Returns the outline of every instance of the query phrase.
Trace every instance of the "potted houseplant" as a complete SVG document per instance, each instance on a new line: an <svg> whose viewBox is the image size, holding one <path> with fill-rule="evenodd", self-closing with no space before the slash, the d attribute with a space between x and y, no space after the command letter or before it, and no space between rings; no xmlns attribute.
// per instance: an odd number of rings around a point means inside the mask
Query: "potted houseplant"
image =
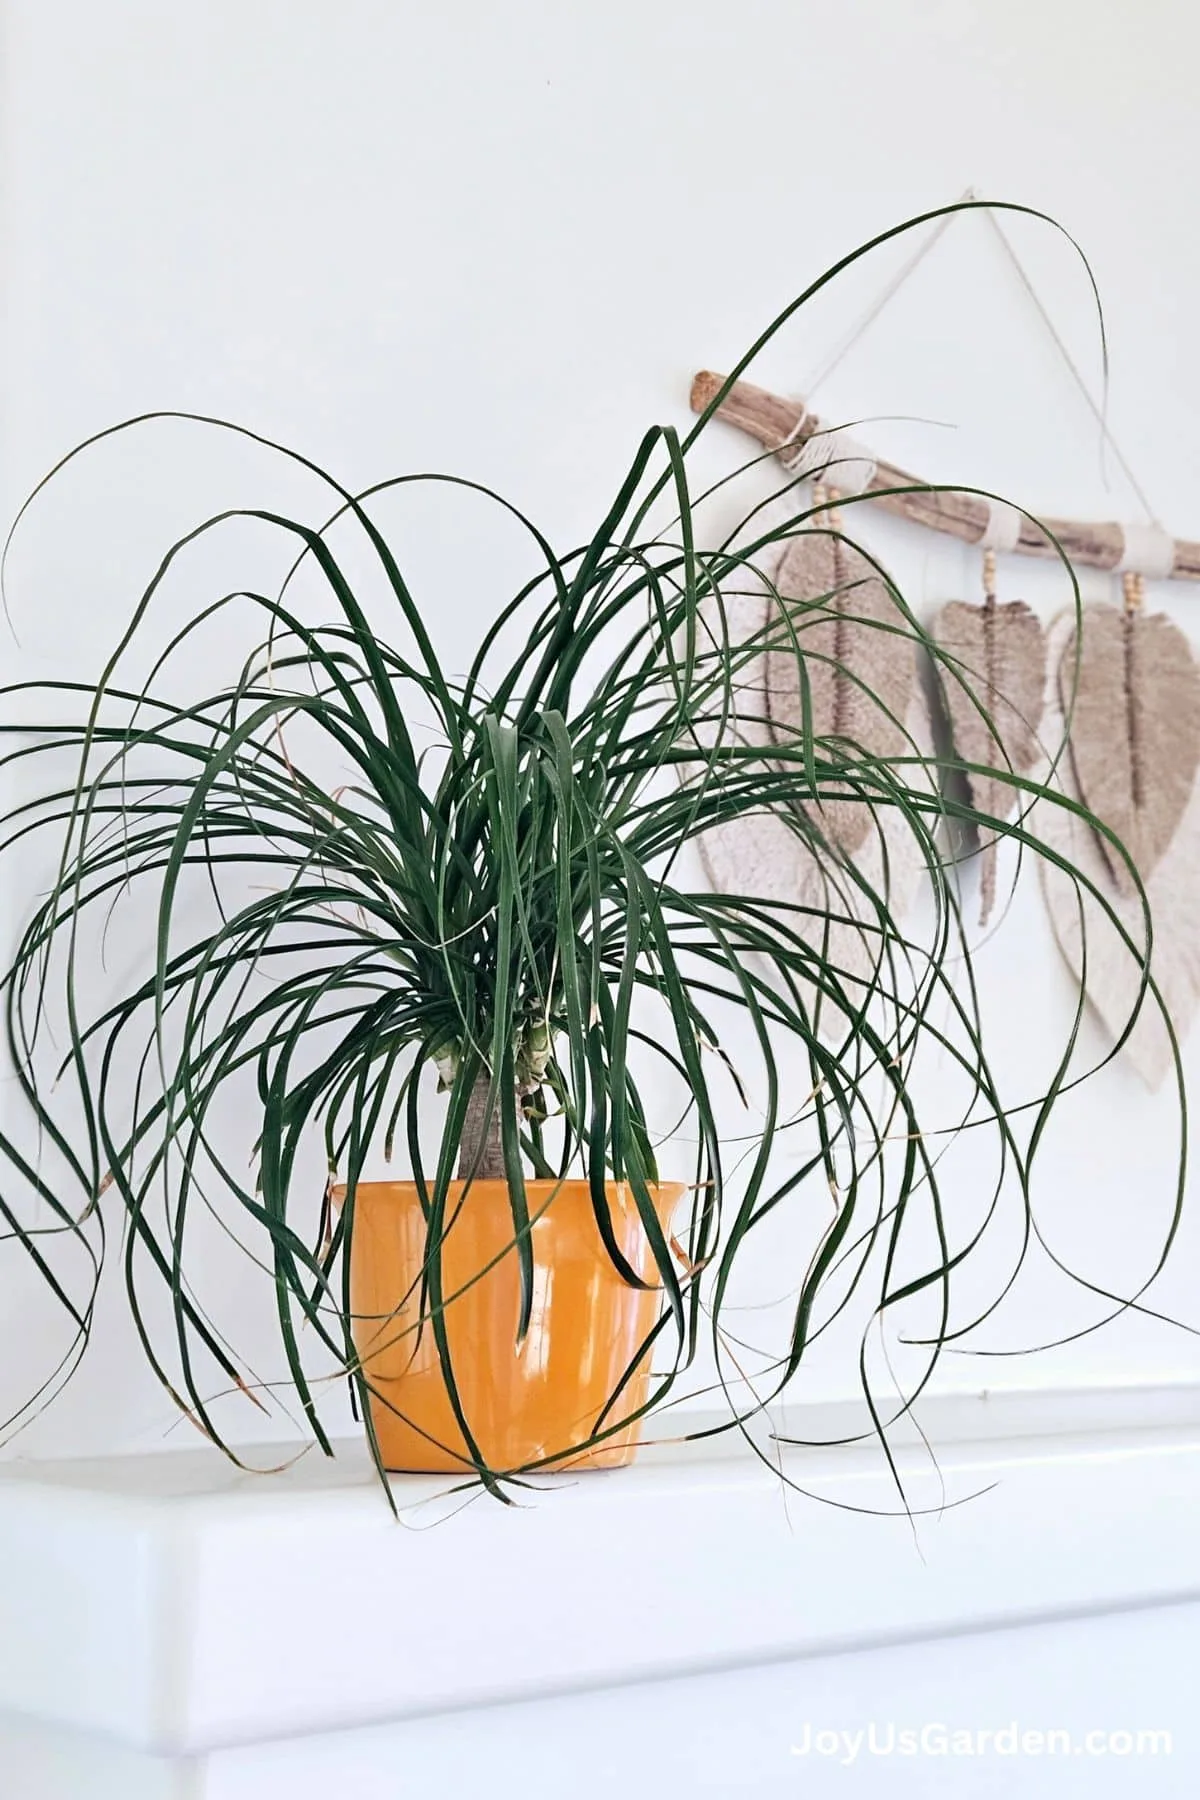
<svg viewBox="0 0 1200 1800"><path fill-rule="evenodd" d="M330 515L313 523L249 509L280 540L293 571L275 593L230 596L181 628L143 684L124 678L125 657L154 612L163 576L230 515L205 521L169 550L94 688L41 683L33 725L4 719L11 764L72 757L74 771L9 812L2 854L11 868L33 838L54 837L58 875L26 921L5 978L12 1059L56 1172L9 1133L0 1196L5 1221L86 1343L91 1311L55 1271L55 1233L99 1249L108 1214L165 1286L173 1321L171 1360L129 1285L145 1352L174 1397L213 1440L228 1447L206 1397L212 1385L254 1385L189 1288L185 1239L189 1207L217 1184L269 1267L289 1375L315 1441L331 1449L308 1364L313 1352L350 1377L378 1468L441 1468L481 1478L497 1493L517 1473L625 1460L646 1414L667 1397L707 1332L721 1351L721 1314L739 1252L765 1218L817 1187L837 1203L794 1287L789 1339L760 1396L773 1400L802 1367L827 1282L866 1235L884 1254L858 1262L856 1280L880 1279L879 1309L922 1289L946 1294L971 1251L945 1239L936 1158L923 1139L916 1057L923 1040L942 1040L1014 1163L1023 1199L1042 1121L1065 1084L1074 1029L1022 1143L991 1074L945 827L982 827L1039 854L1024 803L1073 804L999 763L989 774L1023 801L1010 817L980 813L944 773L951 760L907 739L885 760L845 735L818 734L805 704L791 729L747 733L742 689L763 655L793 657L798 691L829 650L807 633L846 601L838 586L770 609L749 635L731 624L736 599L772 552L804 533L846 535L803 490L705 549L696 530L687 458L721 395L687 438L650 430L590 542L563 555L530 525L531 577L460 667L443 661L375 512L389 484L356 496L328 477ZM750 817L768 818L856 890L873 954L854 978L812 933L811 908L706 887L686 858L711 833ZM914 946L885 879L856 869L829 823L830 806L902 822L934 891L938 923L913 979ZM182 685L192 636L222 607L259 615L261 648L207 695ZM147 895L145 966L114 994L82 998L100 924L133 893ZM695 1147L660 1180L645 1072L657 1063L685 1101ZM753 1086L761 1112L735 1185L722 1142L718 1087ZM920 1206L942 1246L917 1276L893 1273L889 1245ZM882 629L921 650L946 682L964 679L889 582L894 614ZM223 1147L222 1106L253 1082L253 1176ZM391 626L368 614L340 546L349 532L387 589ZM368 1181L368 1158L381 1145L408 1164L404 1181ZM292 601L297 566L323 584L320 613ZM886 1174L890 1199L867 1219L867 1195ZM735 1058L722 1045L729 1016L745 1040ZM910 1403L948 1334L943 1318ZM933 1004L953 1003L953 1033Z"/></svg>

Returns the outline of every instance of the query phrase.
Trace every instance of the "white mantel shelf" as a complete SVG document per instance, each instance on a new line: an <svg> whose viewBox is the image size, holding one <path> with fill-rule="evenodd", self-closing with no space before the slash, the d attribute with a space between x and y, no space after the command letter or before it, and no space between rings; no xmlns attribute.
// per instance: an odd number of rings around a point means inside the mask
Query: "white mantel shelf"
<svg viewBox="0 0 1200 1800"><path fill-rule="evenodd" d="M345 1444L334 1464L310 1455L279 1477L241 1475L208 1450L102 1461L0 1466L0 1713L83 1731L161 1757L194 1758L232 1746L465 1708L1042 1621L1165 1605L1200 1598L1200 1429L1193 1392L1125 1394L1120 1427L1049 1431L1064 1402L1041 1396L989 1410L978 1401L945 1403L956 1441L938 1447L948 1498L988 1489L979 1498L911 1524L785 1497L776 1478L751 1457L654 1451L630 1470L584 1476L507 1509L483 1496L449 1518L438 1480L396 1479L401 1524L392 1518L359 1446ZM895 1496L876 1458L818 1452L792 1461L793 1477L856 1508L894 1507ZM926 1465L921 1497L937 1496Z"/></svg>

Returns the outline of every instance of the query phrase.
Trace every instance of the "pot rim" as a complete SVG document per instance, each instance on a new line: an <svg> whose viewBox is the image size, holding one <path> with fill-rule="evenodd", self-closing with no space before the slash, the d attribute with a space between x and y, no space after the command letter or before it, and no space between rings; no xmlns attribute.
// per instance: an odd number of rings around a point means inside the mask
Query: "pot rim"
<svg viewBox="0 0 1200 1800"><path fill-rule="evenodd" d="M580 1194L590 1197L591 1185L586 1177L539 1177L527 1179L524 1184L526 1193L539 1199L549 1199L559 1192ZM356 1183L356 1199L366 1196L381 1197L388 1189L405 1198L416 1198L421 1187L428 1192L432 1185L429 1181L419 1185L411 1176L363 1181ZM449 1186L450 1194L460 1199L467 1190L491 1198L509 1194L510 1186L506 1178L472 1178L469 1183L464 1178L454 1177ZM677 1202L695 1184L674 1179L647 1183L648 1193L657 1198L670 1197ZM632 1184L625 1180L615 1181L605 1180L604 1188L607 1196L633 1197ZM328 1190L333 1203L341 1207L348 1192L347 1183L339 1182L330 1185Z"/></svg>

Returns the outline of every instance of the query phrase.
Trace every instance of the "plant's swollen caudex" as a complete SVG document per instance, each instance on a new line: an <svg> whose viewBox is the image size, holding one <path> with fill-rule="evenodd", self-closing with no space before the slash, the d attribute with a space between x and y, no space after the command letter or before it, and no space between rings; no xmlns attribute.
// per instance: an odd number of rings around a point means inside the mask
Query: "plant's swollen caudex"
<svg viewBox="0 0 1200 1800"><path fill-rule="evenodd" d="M533 1271L528 1180L585 1172L608 1254L631 1281L613 1231L605 1183L626 1182L641 1216L663 1294L649 1407L661 1405L708 1339L739 1430L787 1390L823 1329L857 1293L875 1324L919 1300L923 1350L899 1400L864 1391L878 1435L919 1396L944 1346L990 1310L954 1311L957 1272L988 1256L1001 1200L1019 1211L1018 1250L993 1268L997 1305L1034 1237L1032 1169L1050 1110L1075 1079L1076 1012L1041 1094L1004 1094L990 1062L946 822L1046 855L1110 918L1141 973L1134 1008L1158 1003L1145 963L1151 933L1124 930L1094 883L1030 834L1030 804L1085 809L1007 768L957 764L979 783L931 781L931 759L892 718L886 755L814 721L813 691L862 678L864 638L891 636L894 654L930 658L943 684L964 678L877 565L864 589L895 604L855 609L856 586L772 602L749 637L729 631L730 609L771 550L831 522L793 486L788 507L756 511L713 549L700 547L686 462L721 395L686 439L651 429L591 542L562 555L522 518L537 566L464 670L444 667L379 521L387 484L357 497L289 451L333 495L316 525L262 510L207 519L169 551L94 688L52 681L5 692L2 744L9 773L52 772L2 820L4 886L37 842L52 841L56 874L25 920L3 980L15 1081L39 1128L0 1137L0 1230L26 1254L70 1323L71 1347L29 1403L35 1410L70 1373L88 1340L107 1223L119 1217L129 1303L147 1358L206 1435L228 1448L213 1394L258 1384L206 1311L189 1278L189 1235L196 1212L214 1207L270 1272L290 1383L316 1442L330 1448L319 1402L332 1374L349 1377L368 1420L369 1375L355 1356L346 1269L356 1191L371 1153L396 1144L424 1192L427 1240L421 1308L453 1397L440 1252L460 1177L506 1179L527 1324ZM216 599L177 634L144 684L125 674L168 571L186 567L191 545L239 518L257 519L324 590L318 614L283 590ZM708 890L692 853L706 834L744 818L770 819L830 870L824 905ZM730 1284L747 1241L783 1207L820 1222L793 1274L786 1342L748 1381ZM926 1119L917 1059L930 1044L964 1093L959 1123L994 1132L999 1173L988 1217L965 1233L939 1182L937 1122ZM899 820L924 864L933 904L918 934L892 911L888 879L871 880L840 843L853 807L867 836ZM685 1100L691 1211L667 1233L655 1213L657 1072ZM223 609L260 615L262 648L208 695L187 689L189 648ZM153 923L142 971L97 1002L94 952L109 916L142 895ZM764 657L789 704L747 731L744 695ZM821 929L851 922L870 952L850 970L822 946ZM230 1145L231 1099L255 1093L255 1142ZM368 615L357 575L369 558L395 620ZM856 668L831 671L834 617L857 632ZM722 1109L742 1092L753 1103L735 1147L722 1137ZM826 273L764 333L729 381L793 312L871 244ZM348 1190L341 1213L318 1207L327 1171ZM1138 888L1134 867L1108 832L1105 852ZM171 1328L146 1300L148 1280L169 1297ZM966 793L1003 794L993 813L971 806ZM475 1468L496 1492L515 1471ZM1103 1296L1107 1313L1138 1302L1139 1293Z"/></svg>

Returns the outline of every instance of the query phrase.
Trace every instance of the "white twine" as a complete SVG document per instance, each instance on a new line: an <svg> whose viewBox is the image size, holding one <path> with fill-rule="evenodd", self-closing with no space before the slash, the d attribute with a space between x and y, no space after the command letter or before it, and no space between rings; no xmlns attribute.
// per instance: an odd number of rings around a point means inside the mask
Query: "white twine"
<svg viewBox="0 0 1200 1800"><path fill-rule="evenodd" d="M798 476L822 481L846 497L858 495L870 488L877 470L877 461L867 449L844 431L828 429L816 432L799 443L791 453L780 456L785 468Z"/></svg>
<svg viewBox="0 0 1200 1800"><path fill-rule="evenodd" d="M1016 550L1025 516L1019 509L1000 499L990 499L986 502L988 510L988 519L983 533L978 542L983 549L989 549L999 554L1010 554Z"/></svg>
<svg viewBox="0 0 1200 1800"><path fill-rule="evenodd" d="M1139 573L1150 579L1170 579L1174 571L1174 547L1161 529L1146 492L1116 440L1107 417L1107 383L1099 401L1069 349L995 211L987 205L970 208L982 212L1099 429L1102 445L1111 452L1152 525L1124 527L1125 549L1118 571ZM937 222L825 362L802 388L809 400L849 354L937 244L951 223L964 216L965 205L980 200L976 190L970 186ZM1006 533L1013 531L1011 519L1001 526L993 510L987 531L980 541L981 547L1005 554L1016 546L1016 536L1009 544ZM831 484L852 492L846 482L830 476ZM1002 533L998 538L991 535L994 529Z"/></svg>
<svg viewBox="0 0 1200 1800"><path fill-rule="evenodd" d="M1114 568L1117 573L1134 572L1150 580L1170 579L1174 570L1176 547L1173 537L1156 524L1128 523L1121 526L1123 544L1121 558Z"/></svg>

